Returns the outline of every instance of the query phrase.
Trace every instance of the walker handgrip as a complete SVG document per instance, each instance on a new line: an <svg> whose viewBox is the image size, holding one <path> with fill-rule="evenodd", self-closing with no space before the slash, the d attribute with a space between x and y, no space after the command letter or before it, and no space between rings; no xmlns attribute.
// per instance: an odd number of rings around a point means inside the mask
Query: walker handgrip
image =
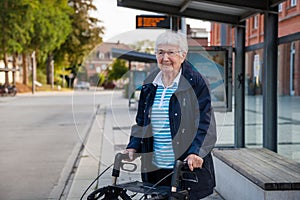
<svg viewBox="0 0 300 200"><path fill-rule="evenodd" d="M122 160L127 159L129 159L129 154L127 154L117 153L114 160L114 165L112 173L113 178L114 177L119 177L121 165L122 164Z"/></svg>
<svg viewBox="0 0 300 200"><path fill-rule="evenodd" d="M171 192L177 192L177 188L179 184L180 174L181 176L181 170L183 166L183 162L179 160L176 160L175 166L174 169L174 173L172 177L171 184Z"/></svg>

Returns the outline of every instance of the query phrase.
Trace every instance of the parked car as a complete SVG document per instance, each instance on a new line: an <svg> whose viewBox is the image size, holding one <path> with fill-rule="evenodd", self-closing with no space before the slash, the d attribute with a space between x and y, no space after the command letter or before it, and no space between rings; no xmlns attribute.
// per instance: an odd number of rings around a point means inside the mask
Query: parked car
<svg viewBox="0 0 300 200"><path fill-rule="evenodd" d="M90 83L88 82L83 81L79 81L79 82L75 84L74 89L77 90L89 90L90 88Z"/></svg>

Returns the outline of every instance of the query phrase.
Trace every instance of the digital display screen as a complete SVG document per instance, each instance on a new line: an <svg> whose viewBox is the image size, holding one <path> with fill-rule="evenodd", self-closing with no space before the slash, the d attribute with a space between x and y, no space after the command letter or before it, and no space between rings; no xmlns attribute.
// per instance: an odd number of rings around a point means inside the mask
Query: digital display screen
<svg viewBox="0 0 300 200"><path fill-rule="evenodd" d="M170 17L166 16L152 15L139 15L137 16L136 17L136 28L165 28L169 29L170 27Z"/></svg>

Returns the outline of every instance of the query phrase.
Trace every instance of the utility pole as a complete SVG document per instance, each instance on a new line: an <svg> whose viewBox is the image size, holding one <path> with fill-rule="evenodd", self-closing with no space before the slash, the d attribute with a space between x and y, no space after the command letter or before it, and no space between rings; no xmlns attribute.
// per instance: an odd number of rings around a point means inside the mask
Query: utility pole
<svg viewBox="0 0 300 200"><path fill-rule="evenodd" d="M51 88L54 89L54 60L52 59L50 63L51 71Z"/></svg>
<svg viewBox="0 0 300 200"><path fill-rule="evenodd" d="M36 93L35 92L35 88L36 72L36 60L35 51L34 51L31 56L32 64L32 94Z"/></svg>

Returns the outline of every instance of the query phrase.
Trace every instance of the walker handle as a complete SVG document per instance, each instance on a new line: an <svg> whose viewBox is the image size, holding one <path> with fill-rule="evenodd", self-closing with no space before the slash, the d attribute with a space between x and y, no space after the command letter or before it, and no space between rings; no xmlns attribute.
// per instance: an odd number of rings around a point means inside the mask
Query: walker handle
<svg viewBox="0 0 300 200"><path fill-rule="evenodd" d="M128 172L133 172L137 169L137 165L134 163L126 162L122 162L122 160L130 160L128 152L127 154L120 153L115 154L114 165L112 172L112 184L115 185L116 185L117 179L119 177L120 173L120 169L121 169ZM134 156L134 157L138 157L140 155L135 153Z"/></svg>
<svg viewBox="0 0 300 200"><path fill-rule="evenodd" d="M184 165L184 162L179 160L176 160L174 169L174 173L172 177L171 184L171 192L177 192L177 188L179 184L179 180L181 175L181 170Z"/></svg>
<svg viewBox="0 0 300 200"><path fill-rule="evenodd" d="M120 173L120 169L122 165L122 160L127 159L129 159L129 155L127 154L118 153L115 155L114 164L113 170L112 172L112 176L115 177L119 177Z"/></svg>

